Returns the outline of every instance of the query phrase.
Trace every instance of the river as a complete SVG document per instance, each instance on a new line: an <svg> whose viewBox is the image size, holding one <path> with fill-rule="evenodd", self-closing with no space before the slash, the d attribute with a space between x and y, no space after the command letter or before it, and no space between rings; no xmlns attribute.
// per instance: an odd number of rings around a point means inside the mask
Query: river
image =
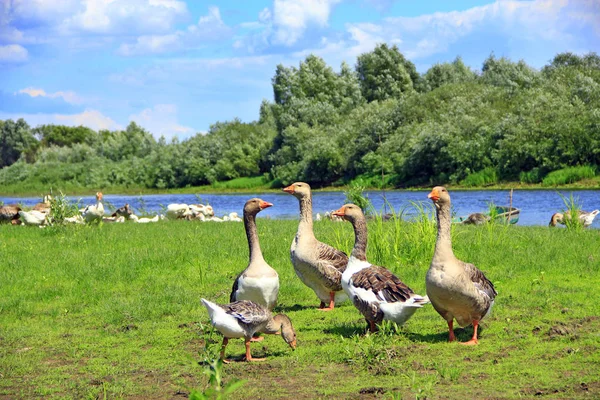
<svg viewBox="0 0 600 400"><path fill-rule="evenodd" d="M180 203L193 204L201 202L211 204L219 217L234 211L241 215L244 202L250 198L256 196L275 205L261 212L260 217L295 219L298 214L298 202L293 196L283 193L235 194L203 194L199 196L192 194L122 195L104 194L104 204L119 207L128 202L137 214L152 214L164 212L164 207L171 203ZM513 206L521 209L519 225L547 225L552 213L566 209L562 196L568 198L571 194L583 210L590 211L600 207L600 190L553 191L549 190L515 190L513 194ZM451 191L452 202L455 214L459 216L465 216L473 212L486 212L490 202L499 205L509 205L509 190L483 190L481 191ZM384 202L388 204L386 211L390 211L390 205L397 212L403 211L407 215L415 214L414 202L431 208L431 202L427 198L428 191L385 191L385 202L381 191L369 191L365 193L378 211L384 210ZM345 196L343 192L313 192L313 213L322 213L334 210L344 204ZM4 204L19 203L31 207L42 199L34 198L0 197ZM91 196L77 197L71 196L70 200L77 202L82 206L95 203L95 198ZM594 222L593 227L600 228L600 216Z"/></svg>

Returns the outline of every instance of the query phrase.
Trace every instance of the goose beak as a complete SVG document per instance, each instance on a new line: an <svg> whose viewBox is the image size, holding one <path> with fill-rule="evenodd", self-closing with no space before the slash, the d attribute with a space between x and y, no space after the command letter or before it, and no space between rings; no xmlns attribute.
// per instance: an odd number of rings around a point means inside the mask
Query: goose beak
<svg viewBox="0 0 600 400"><path fill-rule="evenodd" d="M296 340L293 340L293 341L289 343L290 347L294 350L296 349L297 343L296 345Z"/></svg>
<svg viewBox="0 0 600 400"><path fill-rule="evenodd" d="M274 204L265 201L261 201L259 205L260 209L262 210L266 208L274 206L272 205Z"/></svg>
<svg viewBox="0 0 600 400"><path fill-rule="evenodd" d="M435 202L437 202L439 199L440 198L438 190L433 190L428 194L428 198L434 201Z"/></svg>
<svg viewBox="0 0 600 400"><path fill-rule="evenodd" d="M293 185L290 185L288 186L284 188L283 187L283 191L290 194L294 194L295 190Z"/></svg>
<svg viewBox="0 0 600 400"><path fill-rule="evenodd" d="M333 212L332 211L332 215L339 216L339 217L343 217L345 216L345 212L344 207L341 207L341 208Z"/></svg>

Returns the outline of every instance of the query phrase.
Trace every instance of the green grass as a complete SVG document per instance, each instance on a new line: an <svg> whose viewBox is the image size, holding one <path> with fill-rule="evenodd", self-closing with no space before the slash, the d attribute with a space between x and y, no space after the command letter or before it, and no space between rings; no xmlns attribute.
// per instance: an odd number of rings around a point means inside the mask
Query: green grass
<svg viewBox="0 0 600 400"><path fill-rule="evenodd" d="M489 224L484 227L454 226L453 237L457 256L480 267L495 284L499 294L491 315L482 324L480 345L474 348L447 343L446 324L430 305L419 311L403 328L388 324L377 334L365 335L365 321L348 302L327 313L316 310L317 297L296 278L289 259L289 247L297 229L296 221L258 220L259 234L265 258L280 273L281 287L278 309L290 315L298 335L298 349L293 353L280 337L270 336L252 346L254 357L268 357L264 363L235 363L223 367L223 384L239 379L247 381L231 398L473 398L596 398L600 396L600 320L598 313L600 278L600 236L596 230L571 230ZM213 331L199 297L227 303L233 278L247 265L247 246L242 223L217 224L174 221L148 225L122 224L45 228L0 226L0 398L185 398L193 389L204 390L209 382L198 362L211 360L217 352L221 337ZM435 224L423 216L419 223L370 221L368 257L372 262L389 267L418 293L425 294L425 278L435 242ZM349 252L354 241L350 223L316 222L316 236ZM233 339L227 349L228 357L244 354L243 341ZM471 329L455 329L460 341L470 339Z"/></svg>
<svg viewBox="0 0 600 400"><path fill-rule="evenodd" d="M558 170L550 172L542 181L543 186L555 186L569 184L577 182L586 179L594 178L596 174L595 172L595 168L591 166L579 166L577 167L571 167Z"/></svg>

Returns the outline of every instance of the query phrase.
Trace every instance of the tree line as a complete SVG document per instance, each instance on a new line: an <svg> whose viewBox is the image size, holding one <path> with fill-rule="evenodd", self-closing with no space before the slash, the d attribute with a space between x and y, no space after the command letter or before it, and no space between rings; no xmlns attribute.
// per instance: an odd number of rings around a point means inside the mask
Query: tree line
<svg viewBox="0 0 600 400"><path fill-rule="evenodd" d="M248 124L237 120L214 123L207 134L198 134L184 141L157 139L133 122L124 130L98 132L82 126L44 125L32 128L23 120L0 121L0 185L12 185L29 181L59 187L65 184L85 188L120 186L156 188L176 188L262 175L276 187L300 180L317 186L344 184L356 179L373 186L382 185L397 187L467 182L471 177L483 177L484 182L502 180L537 183L552 171L571 166L596 166L600 164L600 57L594 53L583 55L560 53L540 70L492 54L483 63L481 71L473 71L458 57L453 62L436 64L421 75L413 63L404 57L397 47L380 44L373 51L359 55L354 68L343 62L338 73L318 56L308 55L297 67L278 65L272 79L273 101L262 100L257 121Z"/></svg>

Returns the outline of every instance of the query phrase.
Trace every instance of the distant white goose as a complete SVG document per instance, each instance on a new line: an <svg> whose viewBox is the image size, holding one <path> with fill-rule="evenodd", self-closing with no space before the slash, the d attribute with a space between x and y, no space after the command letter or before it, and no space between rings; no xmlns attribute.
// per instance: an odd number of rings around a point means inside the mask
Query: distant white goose
<svg viewBox="0 0 600 400"><path fill-rule="evenodd" d="M43 212L35 210L30 211L20 211L18 212L24 224L29 225L44 225L47 221L47 214Z"/></svg>
<svg viewBox="0 0 600 400"><path fill-rule="evenodd" d="M169 219L178 219L183 218L187 215L193 215L193 213L190 209L190 207L186 204L170 204L167 206L166 217Z"/></svg>
<svg viewBox="0 0 600 400"><path fill-rule="evenodd" d="M154 216L156 217L150 218L143 217L141 218L138 217L134 214L133 213L130 217L130 219L132 219L134 223L152 223L157 222L161 219L159 215Z"/></svg>
<svg viewBox="0 0 600 400"><path fill-rule="evenodd" d="M84 218L80 215L76 215L72 217L68 217L64 219L64 222L68 223L77 224L84 224L85 222Z"/></svg>
<svg viewBox="0 0 600 400"><path fill-rule="evenodd" d="M83 210L82 215L86 222L89 223L96 221L101 221L104 216L104 207L102 203L102 198L103 196L101 192L96 192L96 199L97 201L95 205L88 206Z"/></svg>

